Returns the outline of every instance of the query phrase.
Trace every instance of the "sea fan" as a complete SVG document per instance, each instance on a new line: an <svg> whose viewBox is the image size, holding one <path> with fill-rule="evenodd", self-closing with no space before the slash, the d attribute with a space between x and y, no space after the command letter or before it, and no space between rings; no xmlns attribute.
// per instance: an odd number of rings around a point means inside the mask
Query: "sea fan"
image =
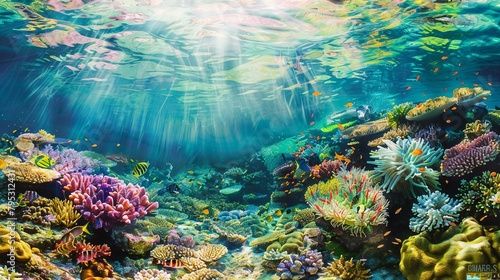
<svg viewBox="0 0 500 280"><path fill-rule="evenodd" d="M433 167L439 164L440 159L443 153L442 149L431 148L423 139L416 140L409 138L405 139L399 139L395 142L388 140L382 140L388 147L383 147L379 146L377 151L372 152L371 157L376 160L367 162L376 165L370 176L373 179L384 178L380 187L388 192L394 189L398 189L408 196L408 190L411 191L412 196L416 198L416 193L428 192L432 189L439 189L439 171L434 170Z"/></svg>

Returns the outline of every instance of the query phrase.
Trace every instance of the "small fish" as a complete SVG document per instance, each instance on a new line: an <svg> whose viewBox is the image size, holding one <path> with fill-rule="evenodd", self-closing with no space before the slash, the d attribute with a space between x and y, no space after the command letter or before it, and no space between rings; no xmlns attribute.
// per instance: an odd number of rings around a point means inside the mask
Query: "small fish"
<svg viewBox="0 0 500 280"><path fill-rule="evenodd" d="M417 169L421 172L424 172L426 169L426 167L424 166L420 167Z"/></svg>
<svg viewBox="0 0 500 280"><path fill-rule="evenodd" d="M447 180L445 180L445 183L448 184L450 182Z"/></svg>
<svg viewBox="0 0 500 280"><path fill-rule="evenodd" d="M478 76L479 74L479 72L475 72L475 75Z"/></svg>
<svg viewBox="0 0 500 280"><path fill-rule="evenodd" d="M450 224L449 222L450 226L455 227L458 225L454 222L450 222Z"/></svg>
<svg viewBox="0 0 500 280"><path fill-rule="evenodd" d="M74 240L72 240L68 242L61 242L57 244L56 243L56 248L54 251L58 254L68 257L73 250L77 248L76 247L74 244Z"/></svg>
<svg viewBox="0 0 500 280"><path fill-rule="evenodd" d="M95 147L99 146L98 145L94 143L94 144L91 145L91 147L95 148Z"/></svg>
<svg viewBox="0 0 500 280"><path fill-rule="evenodd" d="M397 245L399 245L399 243L394 241L393 240L392 244Z"/></svg>
<svg viewBox="0 0 500 280"><path fill-rule="evenodd" d="M97 253L90 249L86 250L85 250L79 255L78 255L77 259L78 263L86 263L94 259L97 255Z"/></svg>
<svg viewBox="0 0 500 280"><path fill-rule="evenodd" d="M347 145L351 146L356 145L360 143L359 141L355 141L347 143Z"/></svg>
<svg viewBox="0 0 500 280"><path fill-rule="evenodd" d="M445 60L448 59L448 56L443 56L442 55L441 60Z"/></svg>
<svg viewBox="0 0 500 280"><path fill-rule="evenodd" d="M481 222L489 216L487 215L485 215L478 220Z"/></svg>
<svg viewBox="0 0 500 280"><path fill-rule="evenodd" d="M309 125L312 126L315 124L314 120L313 122L312 120Z"/></svg>
<svg viewBox="0 0 500 280"><path fill-rule="evenodd" d="M390 231L386 231L383 236L386 236L390 234L392 232Z"/></svg>
<svg viewBox="0 0 500 280"><path fill-rule="evenodd" d="M169 268L182 268L183 266L182 262L178 259L177 259L173 258L175 259L164 260L162 263L164 267Z"/></svg>
<svg viewBox="0 0 500 280"><path fill-rule="evenodd" d="M279 218L282 214L282 211L279 209L275 211L274 215L278 216Z"/></svg>
<svg viewBox="0 0 500 280"><path fill-rule="evenodd" d="M456 71L453 73L454 76L458 74L460 72Z"/></svg>
<svg viewBox="0 0 500 280"><path fill-rule="evenodd" d="M400 208L398 208L395 212L395 214L399 214L401 212L402 208L401 206Z"/></svg>
<svg viewBox="0 0 500 280"><path fill-rule="evenodd" d="M490 177L494 177L498 174L497 173L493 171L493 172L490 173Z"/></svg>
<svg viewBox="0 0 500 280"><path fill-rule="evenodd" d="M146 173L148 169L149 165L149 163L147 162L138 162L135 166L133 170L132 175L137 178L138 178Z"/></svg>
<svg viewBox="0 0 500 280"><path fill-rule="evenodd" d="M39 167L41 168L48 169L54 166L55 165L55 161L50 157L49 156L44 154L41 154L34 158L33 163Z"/></svg>
<svg viewBox="0 0 500 280"><path fill-rule="evenodd" d="M268 215L265 219L266 219L266 221L270 223L271 221L272 223L273 219L272 215Z"/></svg>
<svg viewBox="0 0 500 280"><path fill-rule="evenodd" d="M451 123L451 121L449 118L447 121L446 119L446 123L449 123L447 124Z"/></svg>
<svg viewBox="0 0 500 280"><path fill-rule="evenodd" d="M402 240L398 238L393 238L399 243L403 242L402 241Z"/></svg>
<svg viewBox="0 0 500 280"><path fill-rule="evenodd" d="M315 91L311 94L314 96L320 96L321 94L321 92L317 91Z"/></svg>
<svg viewBox="0 0 500 280"><path fill-rule="evenodd" d="M480 85L476 83L472 84L475 86L473 87L478 87Z"/></svg>
<svg viewBox="0 0 500 280"><path fill-rule="evenodd" d="M202 209L202 214L205 215L209 215L210 214L210 210L207 208L203 210Z"/></svg>
<svg viewBox="0 0 500 280"><path fill-rule="evenodd" d="M379 249L385 246L383 245L385 244L381 244L376 247L379 248Z"/></svg>
<svg viewBox="0 0 500 280"><path fill-rule="evenodd" d="M79 143L82 141L79 139L78 139L74 142Z"/></svg>
<svg viewBox="0 0 500 280"><path fill-rule="evenodd" d="M27 132L28 131L28 127L27 126L24 130L24 132Z"/></svg>
<svg viewBox="0 0 500 280"><path fill-rule="evenodd" d="M84 138L85 142L86 141L90 140L88 138Z"/></svg>
<svg viewBox="0 0 500 280"><path fill-rule="evenodd" d="M119 143L117 143L116 146L119 147L122 145Z"/></svg>
<svg viewBox="0 0 500 280"><path fill-rule="evenodd" d="M413 150L411 153L411 155L418 156L422 155L423 153L423 151L422 150L417 148L418 149Z"/></svg>
<svg viewBox="0 0 500 280"><path fill-rule="evenodd" d="M415 80L418 81L419 81L420 77L419 75L418 75Z"/></svg>
<svg viewBox="0 0 500 280"><path fill-rule="evenodd" d="M73 241L76 238L84 233L90 234L90 233L87 228L87 227L89 223L88 223L83 226L76 226L69 230L62 236L61 241L65 242L65 243Z"/></svg>
<svg viewBox="0 0 500 280"><path fill-rule="evenodd" d="M447 87L443 88L443 92L447 91L447 88L445 88Z"/></svg>
<svg viewBox="0 0 500 280"><path fill-rule="evenodd" d="M0 169L4 169L7 165L7 163L2 159L0 159Z"/></svg>
<svg viewBox="0 0 500 280"><path fill-rule="evenodd" d="M492 86L492 83L490 82L486 83L490 86Z"/></svg>
<svg viewBox="0 0 500 280"><path fill-rule="evenodd" d="M344 106L347 108L349 108L353 106L353 103L351 102L347 102Z"/></svg>
<svg viewBox="0 0 500 280"><path fill-rule="evenodd" d="M440 69L436 67L433 71L435 73L437 73L439 70Z"/></svg>
<svg viewBox="0 0 500 280"><path fill-rule="evenodd" d="M409 86L405 89L408 91L412 89L411 88L413 87Z"/></svg>
<svg viewBox="0 0 500 280"><path fill-rule="evenodd" d="M14 134L19 130L16 129L11 132Z"/></svg>
<svg viewBox="0 0 500 280"><path fill-rule="evenodd" d="M188 172L187 170L188 174L192 174L196 173L192 170L188 170Z"/></svg>

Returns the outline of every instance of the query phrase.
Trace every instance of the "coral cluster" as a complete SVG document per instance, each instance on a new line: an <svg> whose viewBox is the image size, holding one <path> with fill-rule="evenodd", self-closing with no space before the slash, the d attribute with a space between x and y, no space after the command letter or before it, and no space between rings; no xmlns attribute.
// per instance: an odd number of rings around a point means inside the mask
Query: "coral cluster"
<svg viewBox="0 0 500 280"><path fill-rule="evenodd" d="M417 235L411 236L402 243L401 252L401 260L399 266L401 273L409 280L434 279L466 279L467 269L468 265L488 264L488 265L500 267L500 257L497 255L500 250L500 231L492 232L488 232L472 218L468 218L463 220L459 226L450 227L445 231L441 233L437 233L425 231Z"/></svg>
<svg viewBox="0 0 500 280"><path fill-rule="evenodd" d="M14 174L14 177L17 182L22 182L26 183L39 184L51 182L61 177L60 173L54 170L41 168L29 162L15 163L13 162L8 164L6 168L2 170L5 175Z"/></svg>
<svg viewBox="0 0 500 280"><path fill-rule="evenodd" d="M34 145L39 145L47 143L51 143L55 141L55 136L47 133L45 130L41 130L37 133L25 133L20 135L14 139L14 144L19 151L21 152L25 152L31 150L36 146Z"/></svg>
<svg viewBox="0 0 500 280"><path fill-rule="evenodd" d="M445 150L444 158L441 164L442 175L451 177L456 176L460 177L464 175L472 172L474 168L485 165L490 161L494 160L498 153L500 152L499 137L495 132L489 132L478 137L471 141L466 140L449 149Z"/></svg>
<svg viewBox="0 0 500 280"><path fill-rule="evenodd" d="M336 176L340 184L333 184L327 195L323 195L320 190L319 184L308 189L309 195L307 202L317 215L329 221L335 227L340 227L351 232L356 235L363 235L365 230L370 231L372 226L386 224L388 203L378 185L373 185L366 172L363 169L353 168L348 171L344 169L340 171Z"/></svg>
<svg viewBox="0 0 500 280"><path fill-rule="evenodd" d="M137 185L127 184L117 178L100 175L94 175L68 174L60 181L65 190L74 190L69 194L69 199L73 201L76 210L80 211L84 218L90 221L96 229L101 228L108 230L114 226L119 225L131 224L133 220L144 216L148 213L158 208L158 203L151 203L148 198L148 194L144 188ZM81 182L76 185L75 182Z"/></svg>
<svg viewBox="0 0 500 280"><path fill-rule="evenodd" d="M334 259L332 263L328 266L323 269L324 271L323 276L328 276L339 277L337 279L360 280L364 279L368 279L372 277L370 274L370 269L366 269L364 266L364 262L360 260L354 262L352 257L349 261L345 261L344 257L341 255L339 259Z"/></svg>
<svg viewBox="0 0 500 280"><path fill-rule="evenodd" d="M217 244L211 244L207 245L202 245L198 247L198 254L200 259L208 263L216 261L219 259L228 252L227 248L223 245Z"/></svg>
<svg viewBox="0 0 500 280"><path fill-rule="evenodd" d="M383 147L379 146L377 151L372 152L371 157L376 160L367 162L376 165L371 175L372 179L383 178L381 188L386 191L389 192L395 189L400 191L408 197L410 193L414 197L420 193L426 193L433 189L439 189L439 171L432 169L435 165L439 164L440 159L443 152L442 149L431 148L422 138L417 140L409 138L404 139L398 139L395 143L389 140L382 140L386 143L387 147Z"/></svg>
<svg viewBox="0 0 500 280"><path fill-rule="evenodd" d="M381 133L390 129L390 127L386 119L377 120L368 122L354 126L344 130L341 134L343 138L350 139L357 139L362 137L376 134Z"/></svg>
<svg viewBox="0 0 500 280"><path fill-rule="evenodd" d="M0 225L0 253L4 256L9 256L10 260L22 262L26 262L30 260L32 256L32 251L31 246L22 240L17 232L11 226L7 227L3 225ZM11 256L12 254L13 258Z"/></svg>
<svg viewBox="0 0 500 280"><path fill-rule="evenodd" d="M283 260L281 262L278 266L276 270L278 275L281 279L306 279L312 275L317 275L323 267L323 262L321 253L315 250L311 251L307 251L304 255L291 254Z"/></svg>
<svg viewBox="0 0 500 280"><path fill-rule="evenodd" d="M293 217L293 220L299 222L299 224L302 228L303 227L308 224L315 221L316 217L314 210L310 208L306 208L306 209L299 210Z"/></svg>
<svg viewBox="0 0 500 280"><path fill-rule="evenodd" d="M312 168L311 171L310 176L317 179L328 179L330 178L340 170L342 166L342 162L338 160L325 160L319 164L317 168Z"/></svg>
<svg viewBox="0 0 500 280"><path fill-rule="evenodd" d="M457 99L459 105L461 105L465 107L470 107L475 104L481 102L485 100L490 96L491 96L491 92L487 90L483 90L481 87L469 88L463 87L465 88L457 88L453 90L453 97Z"/></svg>
<svg viewBox="0 0 500 280"><path fill-rule="evenodd" d="M424 102L419 104L407 112L406 117L407 120L416 121L424 121L431 120L443 114L444 110L449 108L457 103L457 98L450 98L442 96L433 99L429 99Z"/></svg>
<svg viewBox="0 0 500 280"><path fill-rule="evenodd" d="M74 208L72 201L68 200L61 200L58 198L54 198L51 202L50 208L51 214L55 216L54 224L67 228L74 226L81 216L81 214L77 212Z"/></svg>
<svg viewBox="0 0 500 280"><path fill-rule="evenodd" d="M195 246L195 242L193 236L189 235L185 235L181 232L175 229L171 229L166 237L166 244L181 245L188 248L194 248Z"/></svg>
<svg viewBox="0 0 500 280"><path fill-rule="evenodd" d="M171 279L171 274L163 270L153 269L143 269L139 271L134 275L134 280L167 280Z"/></svg>
<svg viewBox="0 0 500 280"><path fill-rule="evenodd" d="M204 280L208 279L213 280L220 280L225 279L224 275L218 271L213 269L204 268L199 270L198 270L185 275L182 278L182 280Z"/></svg>
<svg viewBox="0 0 500 280"><path fill-rule="evenodd" d="M436 190L428 195L422 195L417 197L418 203L413 203L412 211L415 216L410 219L410 224L409 226L411 230L418 233L427 230L431 230L438 229L449 226L450 224L458 221L460 212L462 207L462 204L446 195Z"/></svg>
<svg viewBox="0 0 500 280"><path fill-rule="evenodd" d="M487 214L492 214L496 217L500 209L500 174L496 172L486 171L482 175L476 176L471 180L469 181L462 180L459 189L459 194L457 195L461 200L464 206L465 210L469 211L480 212Z"/></svg>
<svg viewBox="0 0 500 280"><path fill-rule="evenodd" d="M487 120L483 121L479 120L475 120L477 121L471 123L467 123L464 130L463 131L468 141L471 141L480 136L489 132L491 128L491 123Z"/></svg>
<svg viewBox="0 0 500 280"><path fill-rule="evenodd" d="M51 157L56 163L52 169L56 171L63 175L71 173L91 174L95 167L99 166L99 161L91 159L82 155L73 149L54 149L52 145L48 145L41 151L45 154Z"/></svg>

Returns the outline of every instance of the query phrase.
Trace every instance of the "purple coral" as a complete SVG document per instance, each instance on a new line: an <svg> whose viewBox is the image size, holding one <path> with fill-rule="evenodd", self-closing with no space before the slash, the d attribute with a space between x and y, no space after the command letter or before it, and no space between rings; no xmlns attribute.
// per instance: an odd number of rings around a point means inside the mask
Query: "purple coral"
<svg viewBox="0 0 500 280"><path fill-rule="evenodd" d="M120 225L131 224L133 220L144 216L150 212L158 208L158 202L151 203L148 198L148 194L144 188L137 185L127 184L117 178L100 175L85 175L78 173L74 174L66 174L60 182L63 186L63 189L70 193L68 198L74 203L75 209L81 213L85 219L91 221L95 229L102 228L108 230L115 225Z"/></svg>
<svg viewBox="0 0 500 280"><path fill-rule="evenodd" d="M71 173L76 173L89 174L93 172L93 167L99 166L99 162L90 158L83 156L73 149L54 150L51 145L46 145L41 151L51 157L57 164L52 168L57 171L63 175Z"/></svg>
<svg viewBox="0 0 500 280"><path fill-rule="evenodd" d="M195 241L192 235L184 235L176 230L177 229L173 229L169 231L166 242L167 244L180 245L181 245L188 248L194 248L195 246Z"/></svg>
<svg viewBox="0 0 500 280"><path fill-rule="evenodd" d="M290 254L287 259L285 259L278 265L277 269L277 273L280 279L308 279L310 276L318 274L323 266L322 256L321 253L316 250L307 251L305 255Z"/></svg>
<svg viewBox="0 0 500 280"><path fill-rule="evenodd" d="M471 141L464 141L457 145L449 149L445 150L444 160L442 161L441 168L442 174L445 176L462 176L466 174L471 173L474 168L484 165L488 162L494 160L500 150L499 143L499 136L494 132L490 132L485 134L484 134Z"/></svg>

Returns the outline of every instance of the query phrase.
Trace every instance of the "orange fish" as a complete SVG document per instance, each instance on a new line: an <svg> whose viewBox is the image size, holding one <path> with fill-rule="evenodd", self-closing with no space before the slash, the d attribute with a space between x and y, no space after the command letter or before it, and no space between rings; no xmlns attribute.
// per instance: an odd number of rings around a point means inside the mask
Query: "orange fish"
<svg viewBox="0 0 500 280"><path fill-rule="evenodd" d="M402 208L401 206L400 208L398 208L395 212L395 214L399 214L401 212Z"/></svg>
<svg viewBox="0 0 500 280"><path fill-rule="evenodd" d="M436 67L433 72L436 73L440 70L438 69L440 68Z"/></svg>
<svg viewBox="0 0 500 280"><path fill-rule="evenodd" d="M420 77L419 75L418 75L415 80L418 81L419 81Z"/></svg>
<svg viewBox="0 0 500 280"><path fill-rule="evenodd" d="M311 94L314 96L317 96L321 95L321 92L317 91L315 91Z"/></svg>
<svg viewBox="0 0 500 280"><path fill-rule="evenodd" d="M458 71L455 71L453 74L454 76L458 74Z"/></svg>
<svg viewBox="0 0 500 280"><path fill-rule="evenodd" d="M337 124L337 125L340 130L344 130L346 128L341 124Z"/></svg>
<svg viewBox="0 0 500 280"><path fill-rule="evenodd" d="M492 83L490 82L486 83L490 86L492 86Z"/></svg>
<svg viewBox="0 0 500 280"><path fill-rule="evenodd" d="M209 209L205 209L202 211L203 215L208 215L210 213Z"/></svg>
<svg viewBox="0 0 500 280"><path fill-rule="evenodd" d="M449 118L447 121L446 119L446 123L449 123L447 124L451 123L451 121Z"/></svg>
<svg viewBox="0 0 500 280"><path fill-rule="evenodd" d="M322 137L318 136L316 138L317 141L321 140L321 138Z"/></svg>
<svg viewBox="0 0 500 280"><path fill-rule="evenodd" d="M410 155L419 156L423 154L423 151L422 150L417 148L418 149L416 149L410 153L412 154Z"/></svg>
<svg viewBox="0 0 500 280"><path fill-rule="evenodd" d="M384 234L384 236L386 236L390 234L392 232L390 231L386 231Z"/></svg>
<svg viewBox="0 0 500 280"><path fill-rule="evenodd" d="M465 83L462 81L459 83L462 85Z"/></svg>
<svg viewBox="0 0 500 280"><path fill-rule="evenodd" d="M399 243L403 242L402 241L402 240L398 238L393 238Z"/></svg>
<svg viewBox="0 0 500 280"><path fill-rule="evenodd" d="M344 107L349 108L353 106L353 103L351 102L349 102L344 105L346 106Z"/></svg>
<svg viewBox="0 0 500 280"><path fill-rule="evenodd" d="M381 244L376 247L379 248L379 249L385 246L383 245L385 244Z"/></svg>
<svg viewBox="0 0 500 280"><path fill-rule="evenodd" d="M95 143L90 146L94 148L97 147L97 143L96 145Z"/></svg>
<svg viewBox="0 0 500 280"><path fill-rule="evenodd" d="M399 243L394 241L393 240L392 244L397 245L399 245Z"/></svg>
<svg viewBox="0 0 500 280"><path fill-rule="evenodd" d="M485 215L478 220L481 222L489 216Z"/></svg>
<svg viewBox="0 0 500 280"><path fill-rule="evenodd" d="M493 172L490 173L490 177L494 177L498 174L497 173L493 171Z"/></svg>
<svg viewBox="0 0 500 280"><path fill-rule="evenodd" d="M310 126L312 126L316 123L313 121L312 121L310 122Z"/></svg>
<svg viewBox="0 0 500 280"><path fill-rule="evenodd" d="M474 87L478 87L479 86L476 82L474 85L473 83Z"/></svg>
<svg viewBox="0 0 500 280"><path fill-rule="evenodd" d="M411 89L411 86L408 86L406 89L407 91Z"/></svg>
<svg viewBox="0 0 500 280"><path fill-rule="evenodd" d="M448 59L448 56L442 56L441 59L444 60Z"/></svg>

